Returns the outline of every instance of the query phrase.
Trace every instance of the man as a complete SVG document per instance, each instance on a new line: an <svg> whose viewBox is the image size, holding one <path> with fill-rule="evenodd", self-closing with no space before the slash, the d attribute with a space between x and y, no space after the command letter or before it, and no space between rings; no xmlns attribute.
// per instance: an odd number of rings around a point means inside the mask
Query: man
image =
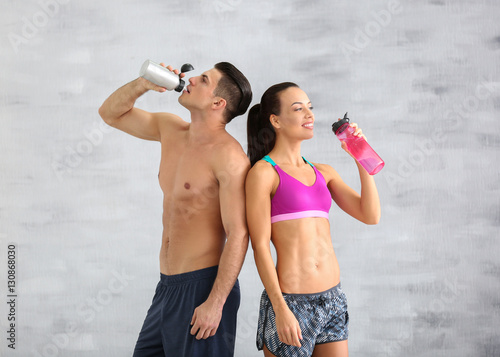
<svg viewBox="0 0 500 357"><path fill-rule="evenodd" d="M251 87L244 75L230 63L222 62L199 76L190 78L189 83L179 98L179 103L190 111L191 121L187 122L172 113L150 113L134 107L135 101L149 90L162 92L166 90L140 77L117 90L101 106L99 113L106 123L129 134L145 140L155 140L161 142L161 159L159 171L159 182L164 195L163 208L163 231L160 259L161 278L135 347L134 357L167 355L176 357L191 356L233 356L236 327L236 316L240 300L239 286L237 280L248 246L248 235L245 218L244 181L250 166L249 161L241 146L224 128L235 117L245 113L252 99Z"/></svg>

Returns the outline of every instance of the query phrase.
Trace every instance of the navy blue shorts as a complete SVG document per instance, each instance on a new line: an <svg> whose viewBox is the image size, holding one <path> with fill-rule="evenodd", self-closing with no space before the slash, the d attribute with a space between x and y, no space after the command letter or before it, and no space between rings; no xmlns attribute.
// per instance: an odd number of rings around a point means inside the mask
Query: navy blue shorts
<svg viewBox="0 0 500 357"><path fill-rule="evenodd" d="M156 357L160 356L177 357L232 357L234 353L237 313L240 303L240 288L237 280L225 303L220 324L215 335L206 339L197 340L190 332L191 328L190 324L195 308L205 302L210 293L217 274L218 266L191 272L169 276L161 274L161 278L156 289L152 304L147 314L134 351L133 357Z"/></svg>
<svg viewBox="0 0 500 357"><path fill-rule="evenodd" d="M257 337L257 349L262 350L265 343L268 350L276 356L281 357L304 357L312 355L315 345L325 343L342 341L348 339L348 324L349 320L346 297L339 284L324 292L312 294L283 294L284 300L298 321L302 332L301 347L292 346L279 341L273 308L265 289L261 298Z"/></svg>

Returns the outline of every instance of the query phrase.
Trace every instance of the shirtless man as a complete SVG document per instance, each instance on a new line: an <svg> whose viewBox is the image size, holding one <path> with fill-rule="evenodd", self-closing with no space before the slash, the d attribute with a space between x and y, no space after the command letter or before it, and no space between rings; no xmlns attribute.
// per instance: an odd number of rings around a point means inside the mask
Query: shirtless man
<svg viewBox="0 0 500 357"><path fill-rule="evenodd" d="M178 102L190 111L191 121L187 122L172 113L151 113L134 107L135 101L149 90L163 92L167 90L140 77L115 91L101 106L98 112L107 124L142 139L159 141L161 145L161 159L159 171L159 182L164 195L162 244L160 252L160 264L161 278L135 347L134 357L167 355L176 357L187 356L233 356L237 313L239 307L240 295L237 277L242 266L248 245L248 235L245 217L244 181L250 166L249 161L241 146L224 128L235 117L245 113L252 99L251 87L244 75L230 63L221 62L199 76L191 77Z"/></svg>

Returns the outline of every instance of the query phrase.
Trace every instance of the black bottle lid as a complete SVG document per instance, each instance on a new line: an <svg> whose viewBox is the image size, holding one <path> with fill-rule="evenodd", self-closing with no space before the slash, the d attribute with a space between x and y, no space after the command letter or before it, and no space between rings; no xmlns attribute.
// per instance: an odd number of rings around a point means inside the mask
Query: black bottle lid
<svg viewBox="0 0 500 357"><path fill-rule="evenodd" d="M339 120L332 124L332 131L336 134L338 134L342 132L345 128L341 131L339 132L337 132L345 123L349 124L350 120L347 116L348 113L346 112L343 119Z"/></svg>
<svg viewBox="0 0 500 357"><path fill-rule="evenodd" d="M179 84L175 89L175 91L180 92L182 91L185 85L185 81L181 79L179 79Z"/></svg>
<svg viewBox="0 0 500 357"><path fill-rule="evenodd" d="M187 63L183 65L182 65L181 69L181 73L183 73L194 70L194 68L191 64Z"/></svg>
<svg viewBox="0 0 500 357"><path fill-rule="evenodd" d="M182 64L181 70L179 75L179 77L181 73L184 73L189 71L194 70L194 68L191 64L187 63L183 65ZM183 79L179 79L179 84L175 89L175 91L180 92L182 91L185 85L185 81Z"/></svg>

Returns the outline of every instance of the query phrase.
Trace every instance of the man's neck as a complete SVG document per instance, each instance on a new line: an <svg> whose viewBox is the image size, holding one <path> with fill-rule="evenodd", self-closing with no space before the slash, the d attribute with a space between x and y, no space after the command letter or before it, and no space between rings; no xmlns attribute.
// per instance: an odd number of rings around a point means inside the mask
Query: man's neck
<svg viewBox="0 0 500 357"><path fill-rule="evenodd" d="M205 113L195 113L191 112L191 121L189 131L190 137L194 140L199 143L209 142L213 136L220 135L220 133L226 132L225 128L226 124L222 118L218 115L212 115Z"/></svg>

